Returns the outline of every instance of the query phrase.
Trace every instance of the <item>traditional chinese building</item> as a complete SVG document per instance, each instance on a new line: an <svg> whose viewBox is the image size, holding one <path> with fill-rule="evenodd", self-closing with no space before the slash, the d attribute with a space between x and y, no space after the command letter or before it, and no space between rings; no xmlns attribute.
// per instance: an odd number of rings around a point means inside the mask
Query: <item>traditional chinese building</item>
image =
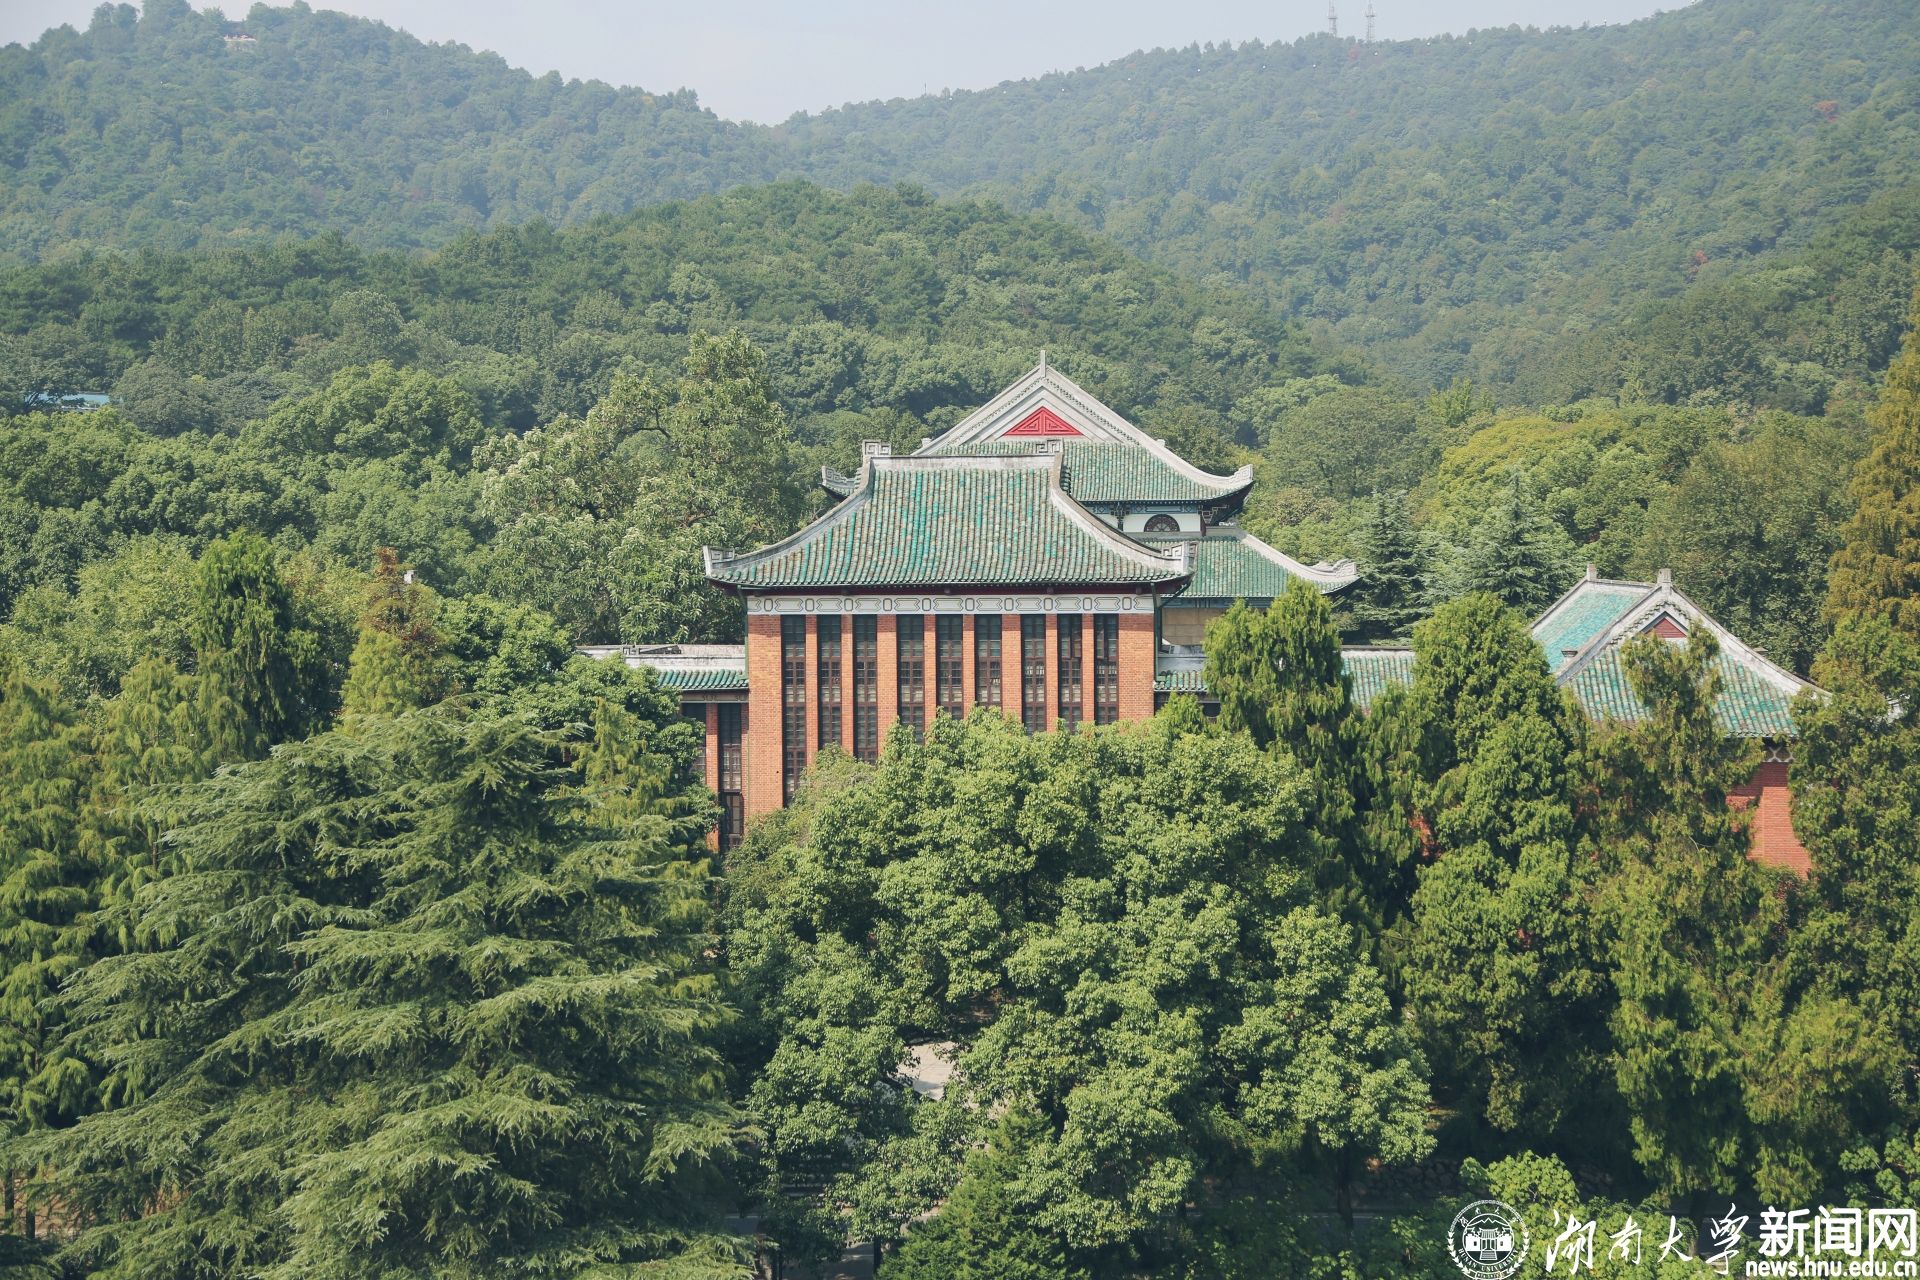
<svg viewBox="0 0 1920 1280"><path fill-rule="evenodd" d="M1239 599L1264 608L1297 577L1330 594L1357 579L1352 561L1301 565L1234 523L1252 482L1251 468L1220 476L1194 467L1041 360L1041 364L950 430L903 457L870 443L856 475L823 471L820 482L839 502L790 538L753 551L707 550L707 577L745 600L744 645L607 646L588 651L650 668L707 729L706 780L723 801L722 846L735 844L750 818L784 805L816 753L830 746L871 761L896 723L923 728L934 714L991 705L1035 731L1145 717L1176 691L1204 697L1202 644L1208 623ZM1792 731L1789 704L1806 685L1739 641L1662 577L1657 583L1606 582L1590 574L1533 625L1557 676L1597 718L1644 715L1619 666L1618 646L1641 631L1677 639L1704 625L1720 639L1726 688L1719 712L1729 732L1767 740L1771 753L1752 787L1757 855L1804 870L1807 858L1787 823L1784 745ZM1408 649L1348 649L1346 664L1363 707L1389 684L1411 680L1413 653Z"/></svg>

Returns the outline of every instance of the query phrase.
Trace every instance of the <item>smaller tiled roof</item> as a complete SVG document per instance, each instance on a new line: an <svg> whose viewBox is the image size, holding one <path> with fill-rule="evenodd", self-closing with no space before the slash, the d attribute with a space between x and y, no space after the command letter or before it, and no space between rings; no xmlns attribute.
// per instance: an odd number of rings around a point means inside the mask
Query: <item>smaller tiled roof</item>
<svg viewBox="0 0 1920 1280"><path fill-rule="evenodd" d="M1357 579L1358 569L1350 559L1306 567L1240 528L1221 525L1203 535L1139 535L1139 541L1164 548L1185 544L1193 548L1193 576L1168 603L1178 605L1217 605L1243 599L1260 605L1284 594L1291 580L1298 577L1312 583L1323 594L1339 590Z"/></svg>
<svg viewBox="0 0 1920 1280"><path fill-rule="evenodd" d="M837 498L849 497L861 484L857 476L849 476L822 465L820 472L820 483L822 488Z"/></svg>
<svg viewBox="0 0 1920 1280"><path fill-rule="evenodd" d="M1167 693L1184 693L1203 695L1207 692L1202 670L1197 669L1180 669L1176 670L1163 670L1156 673L1154 687L1156 692Z"/></svg>
<svg viewBox="0 0 1920 1280"><path fill-rule="evenodd" d="M862 470L862 487L835 508L789 538L756 551L738 554L706 548L706 574L717 583L745 590L787 590L965 586L1174 584L1189 576L1189 557L1184 548L1150 548L1110 528L1063 492L1059 454L1042 455L873 457Z"/></svg>
<svg viewBox="0 0 1920 1280"><path fill-rule="evenodd" d="M1191 468L1183 471L1170 460L1132 442L1103 440L1052 440L1025 438L962 443L943 448L937 440L926 452L928 456L999 456L1059 452L1063 459L1063 486L1075 500L1087 506L1223 504L1241 497L1252 484L1251 467L1223 477ZM823 473L823 484L832 490L832 481Z"/></svg>
<svg viewBox="0 0 1920 1280"><path fill-rule="evenodd" d="M1723 686L1714 708L1716 720L1724 732L1738 737L1773 738L1791 737L1795 731L1792 715L1794 692L1754 671L1750 666L1724 653L1715 660ZM1645 719L1647 709L1631 688L1618 645L1586 662L1564 682L1592 718L1631 721Z"/></svg>
<svg viewBox="0 0 1920 1280"><path fill-rule="evenodd" d="M1342 649L1343 668L1350 679L1353 702L1363 709L1370 709L1381 695L1390 687L1410 685L1413 677L1414 653L1410 648L1386 648L1355 647Z"/></svg>
<svg viewBox="0 0 1920 1280"><path fill-rule="evenodd" d="M582 646L576 652L601 660L619 658L630 667L650 669L663 688L681 693L747 691L745 645L663 645L628 645Z"/></svg>

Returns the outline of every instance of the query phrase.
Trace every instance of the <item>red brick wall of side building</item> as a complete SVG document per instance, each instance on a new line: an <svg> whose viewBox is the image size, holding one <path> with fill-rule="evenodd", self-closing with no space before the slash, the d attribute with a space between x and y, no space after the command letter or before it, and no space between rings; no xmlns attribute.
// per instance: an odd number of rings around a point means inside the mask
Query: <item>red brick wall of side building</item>
<svg viewBox="0 0 1920 1280"><path fill-rule="evenodd" d="M780 668L781 618L775 614L751 613L747 617L746 660L749 695L748 727L743 745L745 760L745 811L749 818L780 808L783 802L782 773L781 673Z"/></svg>
<svg viewBox="0 0 1920 1280"><path fill-rule="evenodd" d="M1154 712L1154 685L1156 660L1154 618L1152 612L1121 613L1119 625L1119 691L1118 719L1128 721L1149 718Z"/></svg>
<svg viewBox="0 0 1920 1280"><path fill-rule="evenodd" d="M715 702L710 701L703 704L705 731L703 779L706 786L717 795L719 791L719 705ZM707 847L718 852L720 833L718 825L708 834Z"/></svg>
<svg viewBox="0 0 1920 1280"><path fill-rule="evenodd" d="M1732 793L1728 799L1737 808L1752 808L1753 814L1750 830L1752 858L1764 864L1784 868L1804 876L1811 871L1810 855L1793 830L1791 819L1791 800L1788 782L1788 763L1770 760L1761 765L1749 782Z"/></svg>

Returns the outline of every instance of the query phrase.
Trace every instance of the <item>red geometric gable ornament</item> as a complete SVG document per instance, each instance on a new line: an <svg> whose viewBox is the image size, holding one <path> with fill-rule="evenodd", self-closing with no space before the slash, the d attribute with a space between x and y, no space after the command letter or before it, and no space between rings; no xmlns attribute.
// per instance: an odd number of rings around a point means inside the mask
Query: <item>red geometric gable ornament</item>
<svg viewBox="0 0 1920 1280"><path fill-rule="evenodd" d="M1011 428L1003 433L1003 437L1067 436L1081 436L1080 431L1051 410L1043 406L1036 409Z"/></svg>
<svg viewBox="0 0 1920 1280"><path fill-rule="evenodd" d="M1643 629L1643 634L1649 634L1665 640L1682 640L1687 638L1687 632L1670 614L1663 611L1656 619Z"/></svg>

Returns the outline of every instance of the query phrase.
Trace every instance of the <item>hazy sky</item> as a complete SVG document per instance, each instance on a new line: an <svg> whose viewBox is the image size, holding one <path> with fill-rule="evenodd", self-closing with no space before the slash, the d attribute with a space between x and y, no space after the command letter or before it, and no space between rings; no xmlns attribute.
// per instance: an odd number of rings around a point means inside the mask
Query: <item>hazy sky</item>
<svg viewBox="0 0 1920 1280"><path fill-rule="evenodd" d="M1286 40L1326 28L1326 0L1055 0L964 0L936 5L894 0L816 0L806 4L757 0L309 0L312 5L380 19L426 40L453 41L498 52L513 66L658 90L693 88L705 105L730 118L777 121L798 110L954 88L972 88L1108 61L1140 48L1251 39ZM1479 27L1621 22L1681 4L1651 0L1374 0L1379 38L1406 38ZM97 0L0 0L0 43L33 41L45 28L65 22L84 29ZM1368 0L1338 0L1341 34L1361 34ZM250 4L235 0L223 8L239 17Z"/></svg>

